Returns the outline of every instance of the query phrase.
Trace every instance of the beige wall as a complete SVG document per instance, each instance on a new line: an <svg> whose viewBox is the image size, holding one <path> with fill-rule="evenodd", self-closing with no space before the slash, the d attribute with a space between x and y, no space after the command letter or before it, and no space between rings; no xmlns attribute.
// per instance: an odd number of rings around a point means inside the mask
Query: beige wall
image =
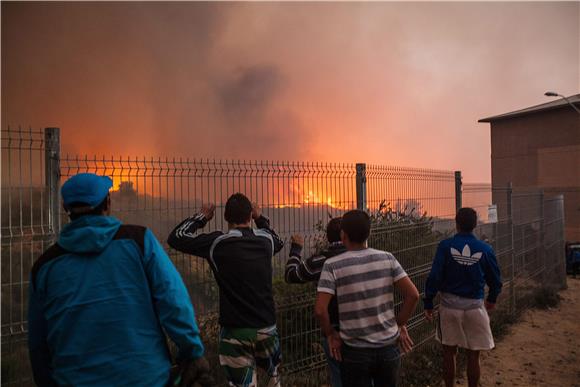
<svg viewBox="0 0 580 387"><path fill-rule="evenodd" d="M565 194L566 240L580 240L580 115L570 108L560 109L497 121L491 124L492 176L493 187L504 187L511 181L514 188L523 187L537 187L545 190L546 194Z"/></svg>

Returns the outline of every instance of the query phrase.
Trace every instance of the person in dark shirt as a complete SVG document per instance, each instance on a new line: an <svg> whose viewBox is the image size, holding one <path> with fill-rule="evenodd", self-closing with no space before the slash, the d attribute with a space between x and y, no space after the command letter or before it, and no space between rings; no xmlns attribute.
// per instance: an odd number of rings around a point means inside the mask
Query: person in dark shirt
<svg viewBox="0 0 580 387"><path fill-rule="evenodd" d="M228 233L218 231L195 235L197 230L204 227L214 216L215 208L213 204L204 205L199 213L183 221L169 235L168 244L176 250L207 259L218 284L220 304L219 321L221 328L219 350L219 359L230 385L237 386L248 386L256 384L256 365L265 370L269 378L268 386L280 386L278 370L281 359L280 344L276 326L275 309L272 291L272 257L283 248L283 242L270 227L269 220L262 215L258 205L253 205L245 195L237 193L230 197L226 203L224 217L228 224ZM252 218L258 229L251 228Z"/></svg>
<svg viewBox="0 0 580 387"><path fill-rule="evenodd" d="M292 243L290 251L290 257L286 264L285 275L285 282L295 284L302 284L312 282L318 282L324 264L326 260L337 255L344 253L346 249L342 243L340 234L341 226L341 218L334 218L329 221L326 230L326 234L329 244L328 248L318 254L313 255L303 261L301 256L304 243L302 236L297 234L292 236ZM332 387L341 387L340 363L330 355L326 339L323 335L322 342L330 372L331 383ZM338 308L335 297L333 297L328 308L331 323L336 330L339 330Z"/></svg>

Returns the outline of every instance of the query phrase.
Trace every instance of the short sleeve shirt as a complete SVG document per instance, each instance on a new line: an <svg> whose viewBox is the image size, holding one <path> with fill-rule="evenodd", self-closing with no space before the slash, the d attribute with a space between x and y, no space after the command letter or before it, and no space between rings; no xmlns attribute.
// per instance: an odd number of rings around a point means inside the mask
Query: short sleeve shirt
<svg viewBox="0 0 580 387"><path fill-rule="evenodd" d="M340 332L341 337L345 343L351 346L373 348L394 344L399 335L399 330L395 319L394 306L394 283L408 275L391 253L368 248L363 250L349 251L327 260L323 267L318 285L318 292L328 293L336 296L339 310Z"/></svg>

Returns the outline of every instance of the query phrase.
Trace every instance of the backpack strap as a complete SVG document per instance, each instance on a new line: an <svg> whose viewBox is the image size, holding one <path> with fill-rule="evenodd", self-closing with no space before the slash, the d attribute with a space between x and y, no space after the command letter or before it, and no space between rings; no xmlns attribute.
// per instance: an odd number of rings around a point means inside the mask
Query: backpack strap
<svg viewBox="0 0 580 387"><path fill-rule="evenodd" d="M38 272L43 265L61 256L70 253L62 247L57 243L55 243L48 248L35 262L31 270L31 285L35 290L36 284L36 277Z"/></svg>
<svg viewBox="0 0 580 387"><path fill-rule="evenodd" d="M133 240L137 244L142 255L144 255L144 241L145 237L146 227L135 225L121 225L112 240L129 239Z"/></svg>
<svg viewBox="0 0 580 387"><path fill-rule="evenodd" d="M31 270L31 284L35 289L36 285L36 277L42 266L51 261L69 253L69 251L65 249L57 243L55 243L48 248L35 262ZM144 255L144 242L146 227L134 225L121 225L112 240L129 239L134 240L138 247L142 255Z"/></svg>

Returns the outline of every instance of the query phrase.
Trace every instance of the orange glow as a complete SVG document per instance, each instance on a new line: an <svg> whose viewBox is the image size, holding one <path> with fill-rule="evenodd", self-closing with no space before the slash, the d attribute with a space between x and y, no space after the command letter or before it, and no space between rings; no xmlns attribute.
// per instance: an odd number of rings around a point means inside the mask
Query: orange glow
<svg viewBox="0 0 580 387"><path fill-rule="evenodd" d="M346 198L341 198L339 192L333 192L330 187L326 188L310 182L296 180L285 186L278 186L274 185L268 186L268 190L263 193L256 189L253 194L248 193L253 201L257 201L263 206L278 208L299 208L310 205L318 206L323 205L336 209L346 209L351 205ZM165 180L161 183L133 176L109 175L113 181L112 193L134 193L138 195L149 195L153 197L186 199L179 190L179 186L173 187L173 183L166 187ZM223 203L232 192L243 191L242 187L232 186L230 191L219 194L215 192L207 199L203 197L203 201L209 200L217 204ZM196 190L190 192L191 198L201 198L205 195L200 196ZM219 186L219 180L209 184L215 187ZM107 174L106 171L96 171L97 174ZM206 190L200 184L197 189ZM310 188L312 184L317 188Z"/></svg>
<svg viewBox="0 0 580 387"><path fill-rule="evenodd" d="M2 127L21 123L36 128L51 126L61 127L61 153L182 158L297 160L400 165L463 171L468 181L490 181L489 126L476 123L479 118L546 101L536 90L556 62L563 66L553 86L565 94L572 94L577 83L577 49L578 4L563 2L548 6L457 3L417 6L401 2L324 4L163 2L125 3L69 2L65 3L3 2L3 50L11 54L3 63ZM463 89L466 98L457 98L458 84L477 84L477 97ZM516 80L513 93L496 93L506 79ZM558 29L537 29L538 22L557 21ZM522 34L509 34L514 20L521 20ZM313 189L319 201L328 204L329 195ZM509 68L501 67L489 52L497 52ZM109 58L105 66L94 58ZM527 68L526 78L521 78L521 67ZM448 15L463 23L449 23ZM343 198L331 197L334 205ZM492 26L485 21L498 19ZM35 25L24 30L21 25Z"/></svg>
<svg viewBox="0 0 580 387"><path fill-rule="evenodd" d="M137 188L136 180L131 177L114 175L108 174L104 171L100 171L88 170L87 172L95 173L98 175L106 175L112 179L113 185L111 188L111 192L118 192L122 189L121 185L124 183L128 183L127 187L129 190L133 190L138 191ZM62 182L69 178L71 176L66 176Z"/></svg>
<svg viewBox="0 0 580 387"><path fill-rule="evenodd" d="M309 190L307 194L302 194L302 199L300 203L283 203L274 205L275 208L299 208L303 205L326 205L330 207L338 209L343 207L345 207L333 202L332 196L326 196L322 193L313 192L312 190Z"/></svg>
<svg viewBox="0 0 580 387"><path fill-rule="evenodd" d="M332 200L331 196L324 197L326 196L322 193L316 193L311 190L310 190L306 196L304 200L305 205L306 204L326 204L329 206L333 206Z"/></svg>
<svg viewBox="0 0 580 387"><path fill-rule="evenodd" d="M334 180L323 175L311 177L268 179L214 177L210 178L195 176L180 179L178 174L160 174L111 174L109 170L99 170L89 169L90 172L109 175L113 181L112 192L117 200L136 201L146 201L151 199L162 200L177 206L184 201L198 207L201 203L211 202L219 206L223 205L232 193L241 192L264 208L291 209L314 207L323 207L334 210L347 210L356 207L356 191L354 178ZM435 216L447 216L453 214L453 195L454 185L450 183L433 184L430 180L401 179L392 177L388 179L379 180L375 179L368 183L366 207L371 211L376 211L381 203L396 211L414 212L418 214L425 213Z"/></svg>
<svg viewBox="0 0 580 387"><path fill-rule="evenodd" d="M125 178L127 177L117 176L110 176L113 181L113 187L110 189L113 191L118 191L120 188L121 183L126 181L130 181L130 179ZM131 182L131 183L135 184L132 182Z"/></svg>
<svg viewBox="0 0 580 387"><path fill-rule="evenodd" d="M131 191L138 194L141 193L138 188L137 179L135 178L124 176L112 175L108 174L104 171L88 171L93 172L99 175L105 175L109 176L112 180L113 184L110 190L111 193L122 193L122 191Z"/></svg>
<svg viewBox="0 0 580 387"><path fill-rule="evenodd" d="M306 205L324 205L336 209L345 209L350 206L346 202L348 198L341 198L338 192L332 192L330 187L318 186L315 188L310 188L309 184L296 181L290 184L288 192L282 192L282 198L274 201L273 207L278 208L300 208Z"/></svg>

